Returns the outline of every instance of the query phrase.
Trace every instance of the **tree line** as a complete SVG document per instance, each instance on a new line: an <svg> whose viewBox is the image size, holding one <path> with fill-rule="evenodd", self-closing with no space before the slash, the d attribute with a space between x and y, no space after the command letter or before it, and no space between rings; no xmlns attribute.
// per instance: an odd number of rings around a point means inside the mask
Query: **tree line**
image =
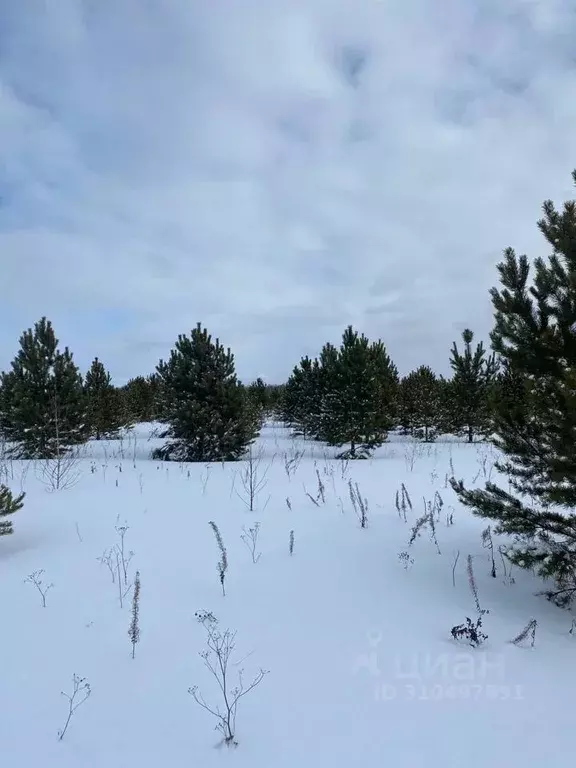
<svg viewBox="0 0 576 768"><path fill-rule="evenodd" d="M153 375L135 377L122 387L115 387L102 361L97 356L83 377L68 347L61 349L51 322L45 316L19 337L20 348L8 371L0 374L0 434L12 459L50 459L92 439L114 439L122 430L139 422L158 421L166 425L163 436L170 439L154 456L162 460L199 461L237 460L257 436L266 416L273 416L289 423L295 432L345 448L340 455L350 458L364 458L383 443L394 428L430 443L441 433L465 435L470 442L489 433L491 407L498 381L494 355L488 356L481 343L472 348L473 332L464 331L462 352L454 343L451 353L452 379L439 377L425 365L401 379L381 340L372 342L351 327L345 329L339 349L328 342L314 361L304 356L284 385L268 386L260 378L245 387L236 377L234 355L199 324L189 335L180 335L167 361L160 360Z"/></svg>

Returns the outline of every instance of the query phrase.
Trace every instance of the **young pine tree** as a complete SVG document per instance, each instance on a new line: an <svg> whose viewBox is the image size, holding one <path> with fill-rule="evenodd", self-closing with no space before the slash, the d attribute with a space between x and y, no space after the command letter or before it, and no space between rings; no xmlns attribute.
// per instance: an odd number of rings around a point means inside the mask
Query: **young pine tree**
<svg viewBox="0 0 576 768"><path fill-rule="evenodd" d="M405 376L399 381L397 401L397 425L400 429L402 435L413 435L416 409L416 396L413 379L409 375Z"/></svg>
<svg viewBox="0 0 576 768"><path fill-rule="evenodd" d="M85 378L85 391L87 402L87 418L92 437L98 440L105 438L113 438L117 436L121 428L129 423L121 394L112 384L110 375L100 360L96 356Z"/></svg>
<svg viewBox="0 0 576 768"><path fill-rule="evenodd" d="M441 383L433 371L427 366L421 366L416 370L410 373L401 383L401 390L403 394L402 402L404 407L404 420L408 422L407 426L410 432L426 442L431 442L436 439L441 419L442 402L441 397Z"/></svg>
<svg viewBox="0 0 576 768"><path fill-rule="evenodd" d="M490 390L498 370L494 355L487 356L482 342L476 345L476 349L472 351L473 332L467 328L463 333L464 350L461 354L455 342L452 347L450 363L453 370L453 376L449 384L450 402L450 411L452 415L452 428L458 434L466 434L468 442L472 443L475 436L489 431L491 423L490 404Z"/></svg>
<svg viewBox="0 0 576 768"><path fill-rule="evenodd" d="M68 348L61 352L51 323L44 317L32 328L24 332L20 339L20 350L11 365L11 370L0 375L0 428L6 440L12 443L11 454L14 458L31 459L45 459L63 455L72 446L85 442L90 437L86 419L86 406L82 378Z"/></svg>
<svg viewBox="0 0 576 768"><path fill-rule="evenodd" d="M322 373L320 364L318 360L312 360L307 356L301 359L299 365L295 367L284 388L281 410L283 420L296 430L296 434L301 434L307 437L318 437L321 430L322 404L322 394L321 381Z"/></svg>
<svg viewBox="0 0 576 768"><path fill-rule="evenodd" d="M386 440L388 432L394 423L398 382L398 374L381 341L370 343L366 336L360 335L350 326L344 332L341 346L336 356L330 353L323 393L323 437L329 444L340 447L349 446L340 456L353 459L366 457Z"/></svg>
<svg viewBox="0 0 576 768"><path fill-rule="evenodd" d="M267 411L269 404L268 391L266 385L261 377L259 377L247 386L246 390L249 397L257 408L258 407L263 413Z"/></svg>
<svg viewBox="0 0 576 768"><path fill-rule="evenodd" d="M537 224L552 249L550 257L535 259L532 271L526 256L517 256L510 247L498 267L501 286L490 291L495 312L495 326L491 335L493 347L504 363L501 395L494 413L495 444L505 455L495 466L509 481L508 491L492 482L487 483L484 490L466 490L461 481L452 483L461 501L478 516L496 521L496 532L514 535L515 540L508 550L508 558L518 566L536 570L542 577L555 579L555 588L547 591L548 598L561 605L570 604L576 594L576 214L576 201L566 202L561 212L550 201L543 205L544 216Z"/></svg>
<svg viewBox="0 0 576 768"><path fill-rule="evenodd" d="M180 335L168 361L160 361L157 368L163 395L162 418L168 425L166 436L171 440L154 454L158 457L165 460L200 462L239 460L257 435L260 424L244 388L237 380L233 354L216 341L198 324L190 336Z"/></svg>
<svg viewBox="0 0 576 768"><path fill-rule="evenodd" d="M0 483L0 536L13 534L13 529L12 522L1 519L9 516L22 509L25 493L21 493L18 497L14 497L10 490L4 485Z"/></svg>

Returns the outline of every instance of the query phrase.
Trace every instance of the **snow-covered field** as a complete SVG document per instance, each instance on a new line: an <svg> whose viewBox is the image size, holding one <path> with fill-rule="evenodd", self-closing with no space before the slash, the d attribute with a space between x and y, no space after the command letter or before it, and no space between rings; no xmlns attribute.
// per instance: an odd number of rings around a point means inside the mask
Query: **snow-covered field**
<svg viewBox="0 0 576 768"><path fill-rule="evenodd" d="M482 485L495 457L490 446L448 442L427 446L396 440L383 447L373 460L344 464L332 460L322 445L292 440L283 428L272 424L263 431L258 471L263 482L253 513L248 510L242 479L247 464L179 465L150 461L150 426L143 425L122 442L90 443L75 486L49 493L33 467L27 473L16 463L8 467L12 491L27 490L25 508L12 517L16 533L0 540L0 764L12 768L169 768L232 765L243 768L456 767L567 765L573 753L576 636L570 633L572 615L533 595L543 584L524 572L505 576L496 551L497 578L491 578L490 554L480 539L485 524L460 507L446 480L449 474ZM195 684L209 704L219 704L217 687L198 654L206 647L206 634L194 612L212 611L223 629L237 630L236 649L229 669L234 679L242 667L247 684L261 667L270 673L238 704L237 749L219 748L214 718L196 703L188 689ZM140 637L133 660L129 634L131 594L120 603L118 579L100 559L120 541L120 527L128 526L124 536L129 585L137 568L141 578ZM452 639L450 628L478 615L467 577L467 555L471 554L487 640L478 650ZM63 741L57 738L67 719L73 673L89 682L92 694L74 713ZM428 502L439 504L443 502L436 521L437 546L427 529L408 547L412 527ZM220 554L209 521L217 523L229 558L223 597L217 569ZM350 500L349 479L368 502L368 526L363 530ZM532 618L538 622L534 647L509 643ZM260 521L256 564L241 535ZM394 498L404 482L414 507L399 515ZM40 570L47 601L27 577ZM324 487L324 502L319 494L318 476ZM295 549L288 552L292 529Z"/></svg>

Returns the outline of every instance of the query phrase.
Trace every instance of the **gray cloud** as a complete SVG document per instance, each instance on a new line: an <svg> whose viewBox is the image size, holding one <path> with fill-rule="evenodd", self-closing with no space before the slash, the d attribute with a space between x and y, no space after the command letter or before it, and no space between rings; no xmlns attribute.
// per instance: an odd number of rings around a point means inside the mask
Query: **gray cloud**
<svg viewBox="0 0 576 768"><path fill-rule="evenodd" d="M486 338L492 314L488 293L502 249L510 244L533 255L547 252L535 225L543 198L570 198L576 122L576 79L571 48L576 28L569 0L510 0L506 3L412 0L399 4L362 0L254 0L221 4L179 0L102 2L71 0L50 4L22 0L0 10L0 233L4 318L0 331L1 368L13 357L20 332L43 313L53 318L63 343L69 343L83 367L98 353L119 380L151 369L160 355L166 356L176 336L201 321L235 352L241 376L282 380L302 354L315 354L326 340L337 341L346 323L384 340L402 372L423 362L446 372L450 344L464 324Z"/></svg>

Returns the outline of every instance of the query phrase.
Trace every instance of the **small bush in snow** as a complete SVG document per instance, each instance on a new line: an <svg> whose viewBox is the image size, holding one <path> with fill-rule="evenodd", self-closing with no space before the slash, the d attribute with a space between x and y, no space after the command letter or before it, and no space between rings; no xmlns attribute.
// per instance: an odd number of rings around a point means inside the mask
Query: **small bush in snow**
<svg viewBox="0 0 576 768"><path fill-rule="evenodd" d="M245 466L241 473L242 492L236 492L238 496L243 502L250 512L254 511L258 503L258 498L268 484L267 475L272 463L262 469L262 465L264 456L264 451L261 446L255 453L251 446L247 455ZM264 510L270 501L270 495L263 508Z"/></svg>
<svg viewBox="0 0 576 768"><path fill-rule="evenodd" d="M464 624L454 626L451 630L452 637L456 640L466 639L472 647L478 647L489 637L481 631L482 623L482 617L478 617L475 623L468 617L466 617L466 623Z"/></svg>

